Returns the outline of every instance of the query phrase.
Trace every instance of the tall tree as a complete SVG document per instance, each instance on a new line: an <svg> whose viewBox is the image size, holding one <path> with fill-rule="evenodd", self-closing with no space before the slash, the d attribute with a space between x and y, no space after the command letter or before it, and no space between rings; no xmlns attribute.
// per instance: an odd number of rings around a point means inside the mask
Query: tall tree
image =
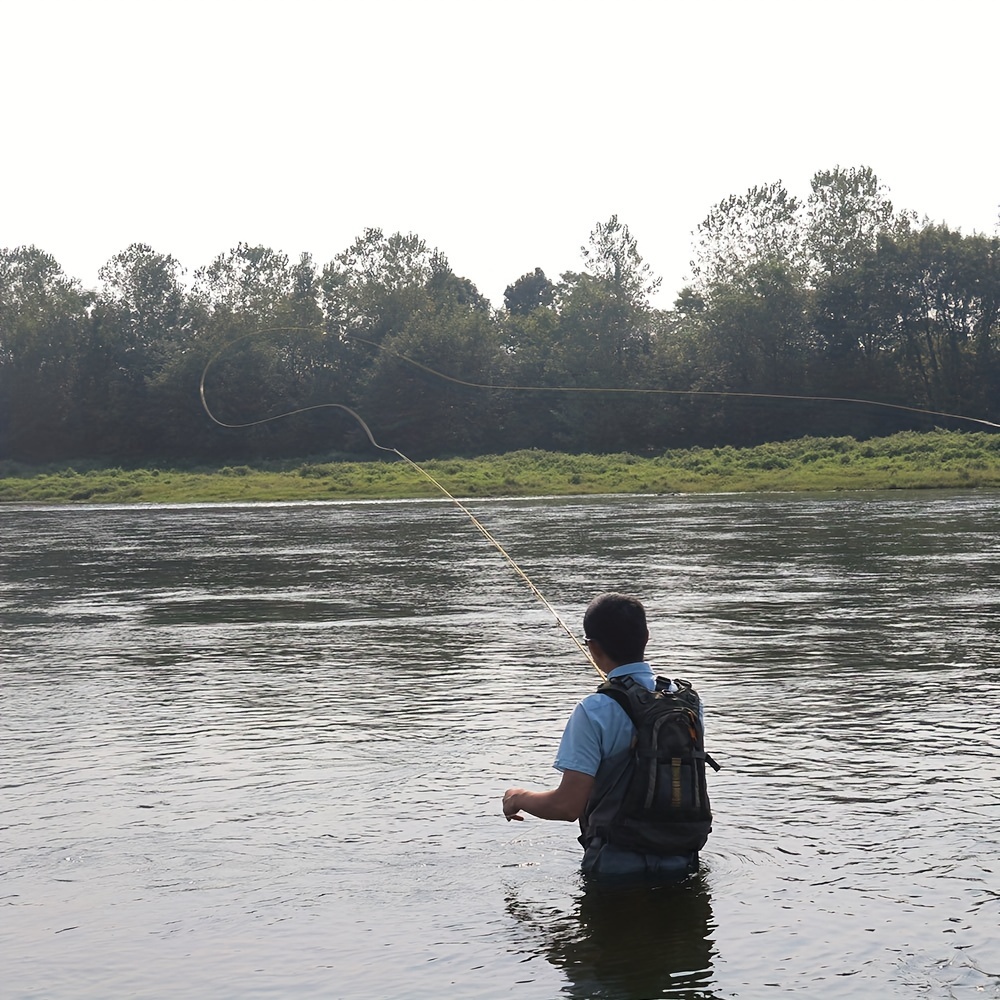
<svg viewBox="0 0 1000 1000"><path fill-rule="evenodd" d="M632 235L627 225L619 222L617 215L612 215L606 223L598 223L591 232L587 244L580 248L587 272L605 283L616 297L633 308L641 310L648 308L650 298L660 287L662 279L654 274L650 266L639 253L636 239Z"/></svg>
<svg viewBox="0 0 1000 1000"><path fill-rule="evenodd" d="M90 454L91 428L80 404L79 376L93 295L67 276L53 256L33 246L0 250L0 415L0 455L32 462Z"/></svg>
<svg viewBox="0 0 1000 1000"><path fill-rule="evenodd" d="M750 188L744 195L731 196L716 204L696 230L696 241L692 266L696 289L707 295L713 287L733 285L753 287L761 266L780 264L794 275L805 270L805 249L800 215L801 203L779 180L772 183Z"/></svg>
<svg viewBox="0 0 1000 1000"><path fill-rule="evenodd" d="M973 405L981 411L995 412L996 396L988 390L995 385L1000 329L997 322L1000 299L1000 240L979 235L965 236L942 225L930 224L897 240L882 240L876 257L884 275L879 307L880 318L898 343L899 366L910 374L925 404L933 408L958 411Z"/></svg>
<svg viewBox="0 0 1000 1000"><path fill-rule="evenodd" d="M582 273L566 272L556 291L556 304L560 319L560 341L563 347L567 371L605 370L613 377L626 378L631 361L649 350L649 297L659 288L661 281L639 253L636 241L627 227L613 215L607 223L599 223L591 232L588 244L580 249L587 269Z"/></svg>
<svg viewBox="0 0 1000 1000"><path fill-rule="evenodd" d="M518 316L528 315L536 309L549 307L554 303L555 287L540 267L536 267L533 272L528 272L506 287L504 295L504 306L508 313Z"/></svg>
<svg viewBox="0 0 1000 1000"><path fill-rule="evenodd" d="M382 341L383 348L373 362L372 376L360 404L386 440L410 455L470 454L497 440L496 394L477 386L493 380L499 353L499 333L489 303L468 279L455 275L443 254L434 254L424 304L410 315L400 331Z"/></svg>
<svg viewBox="0 0 1000 1000"><path fill-rule="evenodd" d="M897 217L887 191L870 168L866 166L843 169L838 166L831 170L819 171L813 176L805 213L805 243L815 273L819 276L840 276L863 260L875 249L878 238L908 225L908 217L904 215Z"/></svg>
<svg viewBox="0 0 1000 1000"><path fill-rule="evenodd" d="M263 246L241 243L227 252L218 256L208 265L195 272L194 291L216 315L245 319L252 325L265 326L273 317L274 312L285 300L291 278L288 256Z"/></svg>
<svg viewBox="0 0 1000 1000"><path fill-rule="evenodd" d="M402 329L407 319L426 302L426 286L432 275L435 252L418 235L397 233L386 237L381 229L369 228L349 247L324 268L320 283L322 303L328 328L342 336L353 333L377 342Z"/></svg>
<svg viewBox="0 0 1000 1000"><path fill-rule="evenodd" d="M148 393L172 355L185 349L194 322L181 279L183 272L175 258L155 252L148 245L136 243L116 255L99 270L100 286L91 316L86 357L81 369L81 395L91 414L96 435L103 440L105 455L135 456L160 447L160 433L165 415Z"/></svg>

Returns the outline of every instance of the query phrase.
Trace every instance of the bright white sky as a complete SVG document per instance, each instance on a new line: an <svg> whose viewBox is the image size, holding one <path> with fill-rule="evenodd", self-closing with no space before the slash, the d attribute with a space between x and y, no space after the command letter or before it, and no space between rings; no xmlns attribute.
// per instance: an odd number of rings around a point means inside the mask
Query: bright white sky
<svg viewBox="0 0 1000 1000"><path fill-rule="evenodd" d="M1000 5L991 2L710 0L530 0L173 0L0 0L0 78L4 148L0 160L0 248L32 243L53 254L68 274L95 288L99 266L134 241L173 255L190 272L242 241L328 262L368 226L418 233L498 305L507 284L539 265L551 277L582 267L579 250L594 225L615 213L628 224L644 257L665 280L658 304L668 306L687 275L693 231L715 202L778 178L803 198L817 169L869 165L898 205L967 232L996 233L999 198L996 68Z"/></svg>

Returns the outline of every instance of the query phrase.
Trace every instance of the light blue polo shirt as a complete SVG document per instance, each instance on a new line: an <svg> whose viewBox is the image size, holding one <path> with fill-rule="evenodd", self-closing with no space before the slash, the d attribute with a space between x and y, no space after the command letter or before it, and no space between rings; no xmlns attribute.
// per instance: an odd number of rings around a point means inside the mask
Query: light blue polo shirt
<svg viewBox="0 0 1000 1000"><path fill-rule="evenodd" d="M595 776L602 760L630 747L635 729L625 710L614 699L602 694L594 693L585 697L577 704L568 721L553 765L558 771L572 770ZM608 674L609 678L632 677L650 691L655 688L655 676L649 662L637 662L616 667Z"/></svg>

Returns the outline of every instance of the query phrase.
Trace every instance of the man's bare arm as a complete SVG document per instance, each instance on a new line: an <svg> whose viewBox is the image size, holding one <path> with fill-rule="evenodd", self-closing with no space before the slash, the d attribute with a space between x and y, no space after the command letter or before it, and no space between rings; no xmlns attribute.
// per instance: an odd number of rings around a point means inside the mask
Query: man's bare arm
<svg viewBox="0 0 1000 1000"><path fill-rule="evenodd" d="M560 784L554 789L542 792L535 792L517 788L508 788L503 797L503 811L508 820L523 820L521 810L542 819L576 821L582 814L592 791L595 780L593 776L579 771L567 770L562 773Z"/></svg>

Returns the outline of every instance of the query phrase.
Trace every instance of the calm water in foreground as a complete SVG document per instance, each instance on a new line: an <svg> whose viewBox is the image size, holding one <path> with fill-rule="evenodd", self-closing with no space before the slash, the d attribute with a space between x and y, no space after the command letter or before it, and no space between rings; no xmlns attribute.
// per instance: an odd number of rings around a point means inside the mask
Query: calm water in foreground
<svg viewBox="0 0 1000 1000"><path fill-rule="evenodd" d="M620 588L644 597L653 623L650 657L659 671L692 679L706 700L710 749L725 769L711 781L716 824L699 877L677 888L615 890L582 884L571 824L503 821L499 799L506 785L551 786L553 754L567 713L598 679L523 583L449 503L0 509L0 990L4 997L85 998L551 998L1000 997L1000 493L797 496L669 497L477 502L476 511L575 629L591 595Z"/></svg>

